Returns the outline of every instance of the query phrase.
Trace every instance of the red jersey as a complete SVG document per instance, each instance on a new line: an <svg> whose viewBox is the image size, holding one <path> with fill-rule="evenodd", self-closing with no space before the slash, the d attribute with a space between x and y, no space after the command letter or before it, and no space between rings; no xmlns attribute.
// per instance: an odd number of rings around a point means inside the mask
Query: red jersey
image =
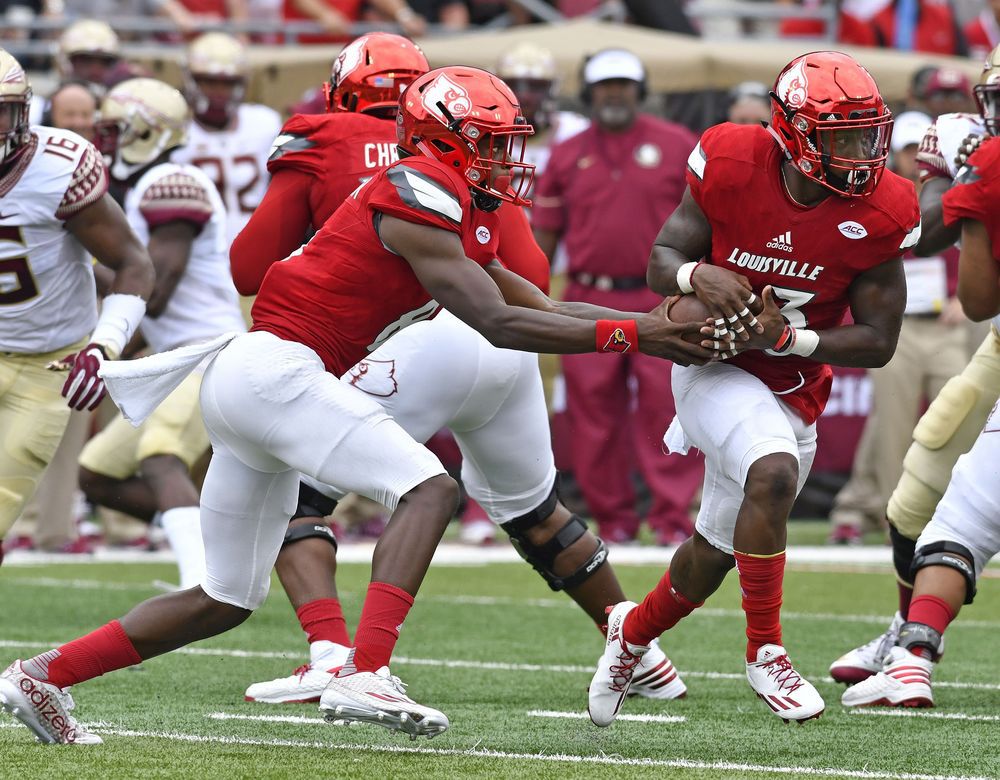
<svg viewBox="0 0 1000 780"><path fill-rule="evenodd" d="M380 172L350 196L300 252L270 267L252 309L253 331L261 330L310 347L320 356L329 372L340 375L399 330L415 322L433 317L440 308L419 282L407 260L385 247L375 228L382 214L455 233L461 238L467 257L483 266L495 259L498 234L496 215L474 209L468 185L461 176L439 161L421 157L406 159Z"/></svg>
<svg viewBox="0 0 1000 780"><path fill-rule="evenodd" d="M984 141L974 152L957 178L955 186L945 192L942 199L944 224L950 224L960 219L971 219L981 222L988 232L994 258L1000 262L1000 210L995 206L1000 200L1000 178L997 167L1000 163L1000 137L991 137Z"/></svg>
<svg viewBox="0 0 1000 780"><path fill-rule="evenodd" d="M742 126L725 123L707 130L689 160L687 178L692 195L708 219L712 230L711 256L705 261L747 276L758 296L765 285L771 285L782 304L782 313L792 326L822 330L840 325L849 309L848 288L857 276L887 260L898 257L919 239L920 214L913 184L886 170L874 193L865 199L831 196L812 208L793 203L784 190L780 165L783 153L767 129L759 126ZM829 396L832 374L829 366L801 356L775 356L759 350L745 353L728 362L754 374L810 423L819 417Z"/></svg>

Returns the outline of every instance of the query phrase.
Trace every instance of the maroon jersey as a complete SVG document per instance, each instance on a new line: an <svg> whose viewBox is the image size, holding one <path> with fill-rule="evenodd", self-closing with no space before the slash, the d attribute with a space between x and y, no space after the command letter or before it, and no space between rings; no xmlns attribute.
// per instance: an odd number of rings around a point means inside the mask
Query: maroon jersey
<svg viewBox="0 0 1000 780"><path fill-rule="evenodd" d="M437 160L410 157L380 172L350 195L300 253L270 267L252 309L253 327L314 348L330 372L340 375L396 332L413 323L433 317L440 308L421 285L408 262L384 246L375 228L382 214L455 233L461 238L467 257L483 266L495 259L498 234L496 216L474 208L467 183L458 174Z"/></svg>
<svg viewBox="0 0 1000 780"><path fill-rule="evenodd" d="M920 215L913 184L886 170L876 190L866 199L831 196L812 208L793 203L784 189L780 164L783 152L765 127L724 124L708 129L689 159L687 177L692 195L707 217L713 233L710 263L746 275L758 296L765 285L772 285L782 307L782 313L792 326L821 330L840 326L849 307L848 288L858 275L904 252L919 239ZM744 353L729 361L759 378L810 423L819 417L829 396L832 374L829 366L801 356L776 356L760 350Z"/></svg>
<svg viewBox="0 0 1000 780"><path fill-rule="evenodd" d="M1000 138L988 138L973 153L957 178L955 185L944 193L942 200L944 221L947 225L963 218L981 222L988 232L994 258L1000 261L1000 212L996 205L1000 200L1000 174L997 167L1000 163Z"/></svg>

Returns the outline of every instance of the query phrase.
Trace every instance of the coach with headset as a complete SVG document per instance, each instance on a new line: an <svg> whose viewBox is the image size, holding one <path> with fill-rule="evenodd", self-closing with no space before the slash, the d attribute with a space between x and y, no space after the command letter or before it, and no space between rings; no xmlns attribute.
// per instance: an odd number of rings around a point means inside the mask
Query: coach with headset
<svg viewBox="0 0 1000 780"><path fill-rule="evenodd" d="M659 229L679 203L685 189L685 163L697 140L686 128L638 111L647 91L645 68L639 58L624 49L605 49L586 59L581 70L582 100L591 112L591 127L553 147L548 167L538 181L531 215L537 241L551 260L558 242L563 240L569 260L566 300L583 301L627 311L650 311L663 300L647 289L645 277L649 253ZM619 355L566 355L562 360L575 475L594 518L598 521L602 538L616 543L634 540L640 524L630 475L637 467L652 492L652 505L646 519L662 544L680 542L690 534L689 504L702 480L703 464L699 459L662 454L661 438L674 414L668 363L634 352Z"/></svg>

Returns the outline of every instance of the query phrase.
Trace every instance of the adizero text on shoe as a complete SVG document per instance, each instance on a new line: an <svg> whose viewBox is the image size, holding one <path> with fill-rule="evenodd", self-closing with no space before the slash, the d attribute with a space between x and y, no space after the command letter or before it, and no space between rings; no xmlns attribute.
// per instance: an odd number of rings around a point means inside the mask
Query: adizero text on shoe
<svg viewBox="0 0 1000 780"><path fill-rule="evenodd" d="M71 695L55 686L30 677L21 670L21 660L15 660L0 676L0 706L20 721L34 733L40 742L51 744L75 744L79 745L102 744L102 738L89 732L70 715L74 705Z"/></svg>
<svg viewBox="0 0 1000 780"><path fill-rule="evenodd" d="M311 664L304 664L295 670L290 676L253 684L246 689L245 696L246 701L270 704L319 702L322 694L330 680L334 677L335 670L329 671L314 668Z"/></svg>
<svg viewBox="0 0 1000 780"><path fill-rule="evenodd" d="M604 652L598 660L598 665L588 690L588 712L593 723L604 728L613 723L627 695L634 676L641 660L650 648L645 645L632 645L625 641L622 631L626 615L636 607L636 603L627 601L609 608L607 638Z"/></svg>
<svg viewBox="0 0 1000 780"><path fill-rule="evenodd" d="M751 688L768 706L771 711L786 722L792 721L803 722L820 716L825 708L825 703L813 685L796 672L782 646L770 644L759 647L756 661L747 663L746 672Z"/></svg>
<svg viewBox="0 0 1000 780"><path fill-rule="evenodd" d="M390 674L388 667L382 667L376 672L356 672L343 676L335 675L330 681L321 696L320 709L327 721L362 722L402 731L414 739L419 736L433 737L445 731L450 725L447 716L435 709L418 704L405 694L405 685L398 678Z"/></svg>
<svg viewBox="0 0 1000 780"><path fill-rule="evenodd" d="M665 700L683 698L687 692L687 688L674 666L659 645L658 640L653 640L650 644L647 652L641 659L632 678L629 695L637 695L645 698Z"/></svg>
<svg viewBox="0 0 1000 780"><path fill-rule="evenodd" d="M899 646L891 648L882 671L847 689L842 696L842 704L849 707L868 706L920 707L934 707L933 696L930 681L934 663Z"/></svg>
<svg viewBox="0 0 1000 780"><path fill-rule="evenodd" d="M882 670L886 656L895 644L903 621L902 616L897 611L890 625L884 633L868 642L844 654L831 665L829 673L835 681L852 685L866 679Z"/></svg>

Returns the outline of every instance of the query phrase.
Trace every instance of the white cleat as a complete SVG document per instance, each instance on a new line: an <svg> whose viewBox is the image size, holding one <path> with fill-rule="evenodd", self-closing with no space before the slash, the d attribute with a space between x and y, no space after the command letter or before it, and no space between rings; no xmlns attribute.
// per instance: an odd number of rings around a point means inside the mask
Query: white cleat
<svg viewBox="0 0 1000 780"><path fill-rule="evenodd" d="M795 721L800 723L821 716L825 709L825 704L818 691L793 668L784 648L778 645L768 644L759 648L756 661L746 663L746 672L751 688L768 706L772 712L786 722Z"/></svg>
<svg viewBox="0 0 1000 780"><path fill-rule="evenodd" d="M835 681L852 685L860 682L876 674L882 670L886 656L895 644L904 621L900 613L896 612L890 625L884 633L865 644L847 652L832 664L829 671L830 675Z"/></svg>
<svg viewBox="0 0 1000 780"><path fill-rule="evenodd" d="M388 667L382 667L376 672L354 672L343 676L335 675L329 682L320 699L320 709L327 721L360 722L382 726L389 729L403 731L414 740L419 736L433 737L445 731L450 725L447 716L435 709L418 704L405 694L406 685L390 673Z"/></svg>
<svg viewBox="0 0 1000 780"><path fill-rule="evenodd" d="M641 659L632 678L629 695L637 695L645 698L662 700L679 699L686 696L687 688L671 661L660 647L658 640L653 640L650 644L647 652Z"/></svg>
<svg viewBox="0 0 1000 780"><path fill-rule="evenodd" d="M28 727L41 743L87 745L100 744L104 741L97 735L89 732L69 714L74 709L74 702L69 693L51 684L37 680L22 671L20 660L15 660L0 676L0 706Z"/></svg>
<svg viewBox="0 0 1000 780"><path fill-rule="evenodd" d="M637 606L634 602L626 601L608 608L608 627L605 650L598 660L598 665L588 690L588 712L593 723L598 726L605 727L613 723L627 695L634 676L643 657L651 648L646 645L633 645L625 641L622 632L624 621L629 612Z"/></svg>
<svg viewBox="0 0 1000 780"><path fill-rule="evenodd" d="M270 704L301 703L319 702L322 694L327 685L346 660L349 648L326 641L317 641L310 645L311 662L298 667L290 676L253 684L246 689L245 701Z"/></svg>
<svg viewBox="0 0 1000 780"><path fill-rule="evenodd" d="M873 706L914 707L934 707L933 696L930 680L934 663L903 648L897 646L891 648L882 671L847 689L842 696L842 705L850 707Z"/></svg>

